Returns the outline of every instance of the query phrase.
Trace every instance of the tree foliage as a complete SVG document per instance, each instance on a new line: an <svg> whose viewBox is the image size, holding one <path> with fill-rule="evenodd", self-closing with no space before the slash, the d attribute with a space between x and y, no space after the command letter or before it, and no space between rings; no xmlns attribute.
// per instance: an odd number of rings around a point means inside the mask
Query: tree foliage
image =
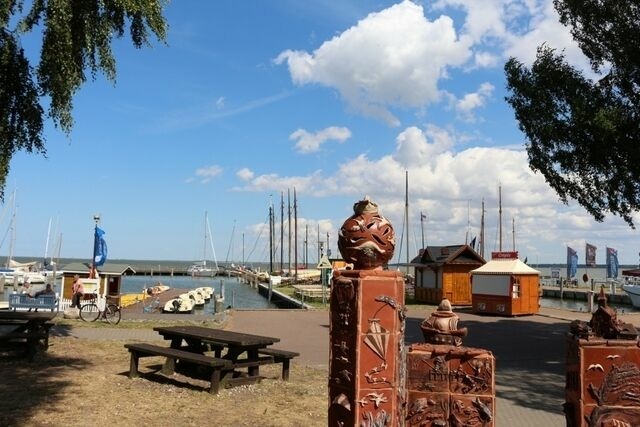
<svg viewBox="0 0 640 427"><path fill-rule="evenodd" d="M162 0L0 0L0 199L3 195L11 158L19 150L46 155L45 140L43 133L44 122L49 118L68 135L73 127L72 111L74 94L87 81L87 71L93 80L100 73L115 82L116 64L111 48L113 38L122 38L128 29L134 47L139 48L150 44L151 35L164 42L166 36L167 24L162 14L164 5ZM21 43L24 36L38 31L43 34L38 64L32 64Z"/></svg>
<svg viewBox="0 0 640 427"><path fill-rule="evenodd" d="M527 137L526 145L530 167L541 173L563 202L574 199L598 221L602 221L607 213L619 215L633 228L632 214L640 209L640 1L594 0L554 0L562 25L570 26L572 36L590 62L591 68L589 75L568 63L564 54L545 44L538 47L536 59L530 68L512 57L506 64L505 71L510 94L506 99L513 109L520 128Z"/></svg>

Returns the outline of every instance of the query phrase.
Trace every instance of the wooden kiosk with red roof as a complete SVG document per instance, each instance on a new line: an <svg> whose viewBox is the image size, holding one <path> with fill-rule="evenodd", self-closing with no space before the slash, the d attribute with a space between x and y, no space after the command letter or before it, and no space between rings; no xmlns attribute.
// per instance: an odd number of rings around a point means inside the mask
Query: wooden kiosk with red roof
<svg viewBox="0 0 640 427"><path fill-rule="evenodd" d="M480 313L506 315L510 316L536 314L539 310L539 278L540 272L530 267L518 259L518 251L511 252L493 252L491 260L481 267L471 271L472 297L473 312Z"/></svg>
<svg viewBox="0 0 640 427"><path fill-rule="evenodd" d="M415 297L416 301L437 305L445 298L449 300L452 305L471 305L472 301L470 275L471 271L483 265L485 261L470 245L435 246L428 246L411 264L415 269Z"/></svg>

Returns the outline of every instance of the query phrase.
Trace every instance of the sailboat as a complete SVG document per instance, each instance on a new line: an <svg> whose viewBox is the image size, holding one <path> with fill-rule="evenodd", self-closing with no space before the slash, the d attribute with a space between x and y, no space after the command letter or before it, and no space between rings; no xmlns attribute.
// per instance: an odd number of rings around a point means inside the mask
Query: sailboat
<svg viewBox="0 0 640 427"><path fill-rule="evenodd" d="M192 265L187 269L187 273L193 276L200 277L210 277L218 275L219 270L216 259L215 251L212 240L210 226L208 219L208 212L205 211L205 231L203 255L203 261L200 263L196 263ZM210 244L213 256L214 266L207 266L207 243Z"/></svg>

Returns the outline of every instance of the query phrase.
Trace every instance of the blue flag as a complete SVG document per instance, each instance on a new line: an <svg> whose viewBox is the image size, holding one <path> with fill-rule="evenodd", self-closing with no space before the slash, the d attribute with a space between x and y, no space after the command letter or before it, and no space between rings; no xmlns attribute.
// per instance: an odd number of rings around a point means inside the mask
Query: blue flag
<svg viewBox="0 0 640 427"><path fill-rule="evenodd" d="M618 261L617 250L612 248L606 248L607 264L607 278L618 278L618 269L619 265Z"/></svg>
<svg viewBox="0 0 640 427"><path fill-rule="evenodd" d="M577 267L578 257L577 252L573 249L569 247L567 247L567 278L574 278L577 272Z"/></svg>
<svg viewBox="0 0 640 427"><path fill-rule="evenodd" d="M475 237L471 240L470 244L471 248L475 250L476 241L476 237L474 236Z"/></svg>
<svg viewBox="0 0 640 427"><path fill-rule="evenodd" d="M104 236L105 232L101 229L96 226L95 228L94 241L94 266L102 266L105 262L107 258L107 246L103 236Z"/></svg>

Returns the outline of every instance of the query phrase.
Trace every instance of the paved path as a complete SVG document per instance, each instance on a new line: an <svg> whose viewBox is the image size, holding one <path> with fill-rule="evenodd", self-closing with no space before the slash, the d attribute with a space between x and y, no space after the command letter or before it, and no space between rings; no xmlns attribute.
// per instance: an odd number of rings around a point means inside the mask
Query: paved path
<svg viewBox="0 0 640 427"><path fill-rule="evenodd" d="M565 340L570 320L589 320L590 314L543 308L539 315L510 318L477 315L463 310L459 311L461 325L469 329L469 336L464 339L464 345L485 348L493 352L496 359L497 425L518 427L565 426L561 405L564 401ZM282 340L274 347L298 351L301 355L295 362L326 369L328 365L329 321L328 311L280 310L233 310L224 318L217 318L223 328L237 331L278 337ZM90 339L142 340L147 341L160 340L159 335L147 329L62 327L56 327L52 333ZM423 341L419 325L434 309L425 308L420 310L409 310L404 341L408 344ZM212 316L145 315L146 320L157 318L166 321L168 316L175 319L210 320ZM625 322L640 325L640 314L620 315ZM125 318L135 318L143 315L129 312Z"/></svg>

